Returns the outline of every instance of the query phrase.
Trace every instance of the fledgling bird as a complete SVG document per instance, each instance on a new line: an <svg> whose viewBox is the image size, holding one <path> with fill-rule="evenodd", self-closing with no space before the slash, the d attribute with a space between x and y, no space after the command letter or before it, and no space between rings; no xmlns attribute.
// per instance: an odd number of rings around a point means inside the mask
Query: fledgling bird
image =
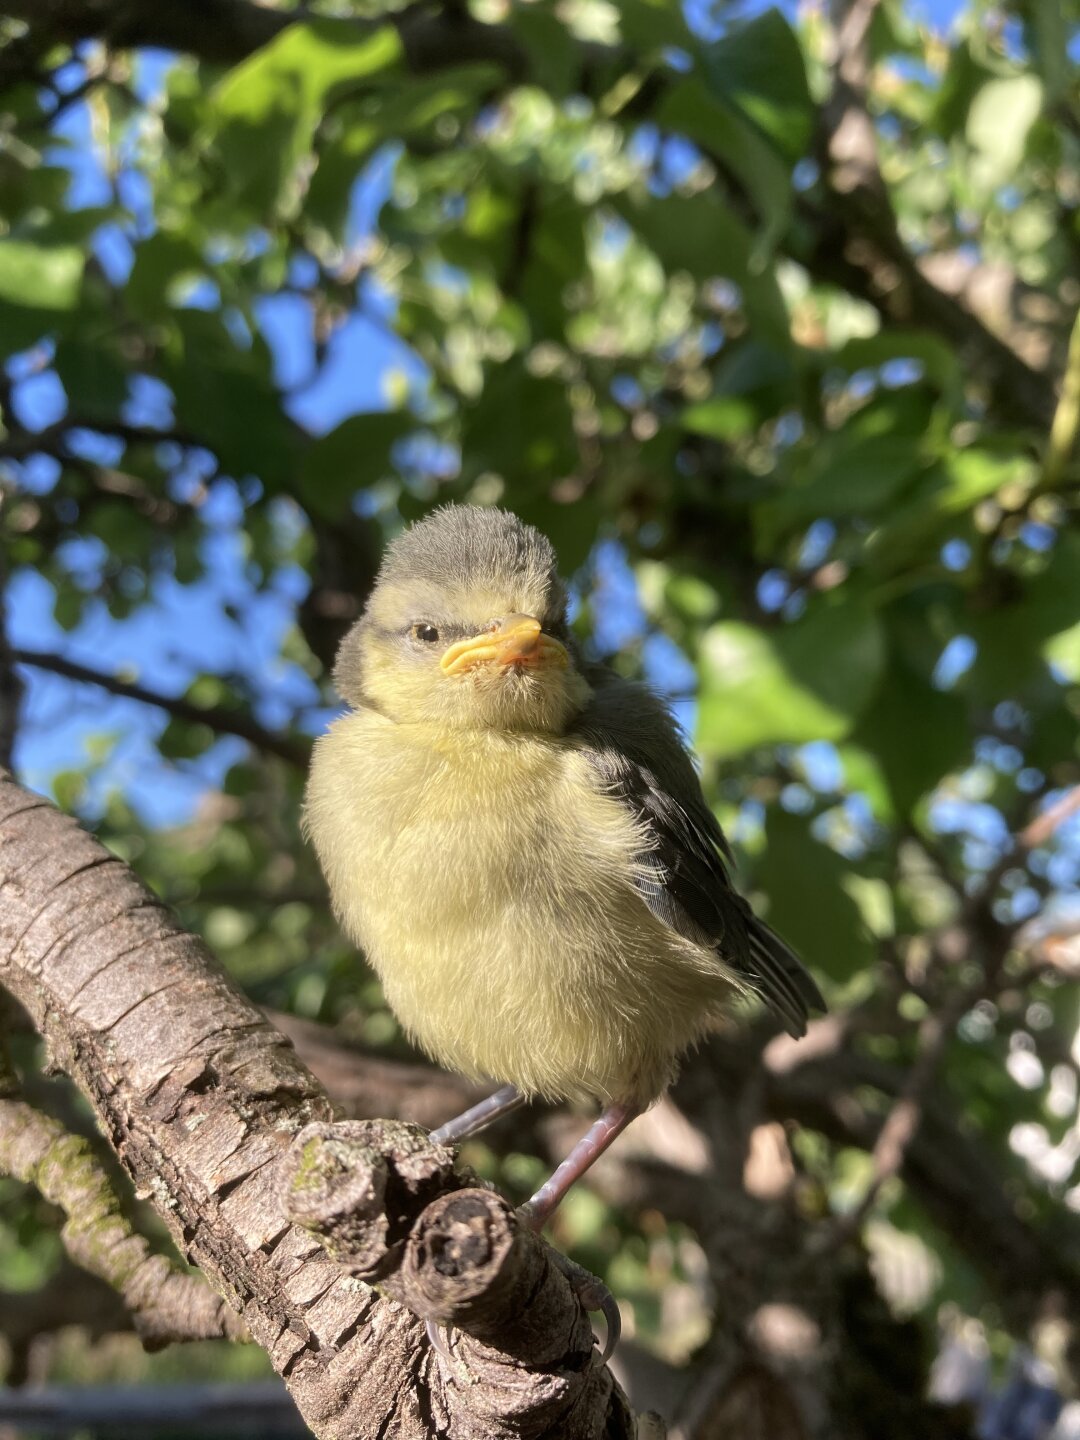
<svg viewBox="0 0 1080 1440"><path fill-rule="evenodd" d="M573 1182L624 1127L670 1085L679 1057L716 1023L734 992L757 992L796 1037L804 1032L808 1009L824 1006L816 985L793 954L733 889L726 866L731 854L669 713L648 688L581 660L567 630L567 596L549 540L500 509L450 505L436 511L392 542L363 615L342 643L334 678L350 708L316 744L303 815L341 924L379 973L388 1003L411 1037L445 1068L503 1084L495 1096L433 1133L440 1141L457 1141L528 1098L601 1101L601 1117L523 1211L539 1230Z"/></svg>

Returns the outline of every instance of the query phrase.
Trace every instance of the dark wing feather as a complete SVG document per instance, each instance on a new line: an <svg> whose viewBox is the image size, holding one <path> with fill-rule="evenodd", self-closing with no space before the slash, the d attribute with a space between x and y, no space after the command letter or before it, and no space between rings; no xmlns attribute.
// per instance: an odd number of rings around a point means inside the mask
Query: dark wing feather
<svg viewBox="0 0 1080 1440"><path fill-rule="evenodd" d="M808 1010L826 1008L817 987L792 950L760 919L734 889L725 862L733 858L725 836L704 799L696 774L667 709L647 688L620 679L599 666L586 672L594 690L591 701L570 731L609 794L631 809L653 838L655 846L639 857L646 870L637 890L654 915L679 934L712 950L774 1009L791 1035L804 1035Z"/></svg>

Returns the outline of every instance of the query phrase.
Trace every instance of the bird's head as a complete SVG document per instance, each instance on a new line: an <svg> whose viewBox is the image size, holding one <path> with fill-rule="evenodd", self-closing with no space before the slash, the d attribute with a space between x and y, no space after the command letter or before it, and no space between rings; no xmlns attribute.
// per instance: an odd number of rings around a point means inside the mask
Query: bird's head
<svg viewBox="0 0 1080 1440"><path fill-rule="evenodd" d="M566 594L549 540L505 510L448 504L410 528L390 545L363 616L341 645L334 680L345 699L356 706L373 706L395 721L419 721L453 728L559 732L584 705L590 690L577 668L566 625Z"/></svg>

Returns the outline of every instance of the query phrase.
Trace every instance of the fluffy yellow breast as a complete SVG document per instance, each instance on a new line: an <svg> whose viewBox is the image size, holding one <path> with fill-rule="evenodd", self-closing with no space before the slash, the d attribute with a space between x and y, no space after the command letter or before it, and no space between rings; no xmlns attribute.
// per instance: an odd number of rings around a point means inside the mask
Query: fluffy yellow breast
<svg viewBox="0 0 1080 1440"><path fill-rule="evenodd" d="M387 1000L409 1033L442 1064L470 1075L489 1077L550 1098L585 1096L648 1102L667 1084L675 1056L710 1024L728 986L716 956L681 939L655 919L633 889L637 858L648 843L630 812L601 790L581 752L564 738L485 731L434 732L430 727L394 724L369 711L343 716L316 745L305 808L305 823L328 879L334 908L346 932L362 947L382 979Z"/></svg>

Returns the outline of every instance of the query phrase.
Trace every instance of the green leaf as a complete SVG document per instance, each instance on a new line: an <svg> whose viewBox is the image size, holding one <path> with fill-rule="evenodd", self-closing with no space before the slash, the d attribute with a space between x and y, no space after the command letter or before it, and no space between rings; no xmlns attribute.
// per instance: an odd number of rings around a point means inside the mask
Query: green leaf
<svg viewBox="0 0 1080 1440"><path fill-rule="evenodd" d="M651 61L661 57L666 50L675 47L695 52L700 48L696 39L688 28L680 9L671 5L668 0L621 0L618 6L620 30L625 41L634 51L637 57Z"/></svg>
<svg viewBox="0 0 1080 1440"><path fill-rule="evenodd" d="M1080 683L1080 619L1075 624L1046 640L1043 646L1043 653L1048 662L1052 665L1074 684Z"/></svg>
<svg viewBox="0 0 1080 1440"><path fill-rule="evenodd" d="M910 564L917 554L925 556L927 549L943 536L943 532L955 519L1006 484L1026 484L1032 476L1032 462L1024 456L1004 455L973 447L967 450L953 451L927 470L905 500L870 538L866 552L873 562L887 568Z"/></svg>
<svg viewBox="0 0 1080 1440"><path fill-rule="evenodd" d="M1071 70L1069 47L1070 36L1067 21L1065 0L1032 0L1031 13L1033 22L1035 42L1034 48L1041 76L1045 86L1047 104L1053 104L1064 97Z"/></svg>
<svg viewBox="0 0 1080 1440"><path fill-rule="evenodd" d="M965 129L971 104L981 88L994 73L978 62L974 56L969 42L965 38L951 49L949 61L928 122L947 140ZM1053 5L1058 0L1050 0Z"/></svg>
<svg viewBox="0 0 1080 1440"><path fill-rule="evenodd" d="M328 519L335 519L347 512L355 495L377 483L392 470L391 451L394 444L416 428L416 420L406 411L386 411L359 414L349 417L327 434L314 442L307 451L299 475L299 495L306 508Z"/></svg>
<svg viewBox="0 0 1080 1440"><path fill-rule="evenodd" d="M782 236L790 220L792 205L792 189L788 166L781 161L774 147L721 96L709 93L702 81L692 75L669 86L656 109L655 119L660 126L683 134L701 146L705 153L732 170L755 203L762 220L762 231L751 256L751 269L759 268Z"/></svg>
<svg viewBox="0 0 1080 1440"><path fill-rule="evenodd" d="M761 545L768 550L792 529L816 518L843 518L872 515L889 506L926 466L918 439L914 436L890 434L863 439L843 431L827 437L811 453L805 474L754 510Z"/></svg>
<svg viewBox="0 0 1080 1440"><path fill-rule="evenodd" d="M42 246L21 240L5 238L0 240L0 299L16 306L25 306L47 311L62 311L74 308L79 298L85 257L83 251L75 246Z"/></svg>
<svg viewBox="0 0 1080 1440"><path fill-rule="evenodd" d="M848 793L861 795L866 799L876 819L883 823L892 823L895 819L895 810L892 799L892 793L883 768L875 755L852 741L846 741L837 746L837 753L842 766L844 788Z"/></svg>
<svg viewBox="0 0 1080 1440"><path fill-rule="evenodd" d="M876 758L883 771L897 812L909 815L918 801L968 758L971 748L971 732L966 703L954 694L938 691L906 664L900 654L892 649L879 689L853 731L852 740Z"/></svg>
<svg viewBox="0 0 1080 1440"><path fill-rule="evenodd" d="M63 201L71 182L71 173L65 167L35 163L37 158L25 153L16 160L17 148L8 144L0 155L0 213L11 228L22 231L43 225L49 229L55 223L63 224ZM14 119L14 88L6 84L4 99L8 127ZM72 238L50 235L47 243L67 243ZM30 239L35 237L24 234L21 238Z"/></svg>
<svg viewBox="0 0 1080 1440"><path fill-rule="evenodd" d="M739 105L791 162L803 157L810 143L815 114L799 40L778 9L770 9L747 24L733 26L708 49L707 70L713 89Z"/></svg>
<svg viewBox="0 0 1080 1440"><path fill-rule="evenodd" d="M26 227L21 238L32 240L35 244L50 247L75 245L84 247L101 227L111 222L121 222L127 218L126 212L118 205L84 207L74 210L60 210L42 217L38 222Z"/></svg>
<svg viewBox="0 0 1080 1440"><path fill-rule="evenodd" d="M975 183L986 190L991 190L1014 179L1025 152L1029 132L1042 107L1043 87L1038 78L1030 74L1020 74L1009 78L989 80L979 91L970 105L966 128L968 142L976 153L970 174Z"/></svg>
<svg viewBox="0 0 1080 1440"><path fill-rule="evenodd" d="M168 722L156 742L159 753L165 758L173 760L190 760L202 755L216 742L215 732L206 724L173 717Z"/></svg>
<svg viewBox="0 0 1080 1440"><path fill-rule="evenodd" d="M845 883L860 878L852 866L828 846L813 837L807 820L773 807L766 819L766 850L755 868L754 881L769 899L765 917L807 963L836 982L846 981L874 962L874 943L859 906Z"/></svg>
<svg viewBox="0 0 1080 1440"><path fill-rule="evenodd" d="M655 196L645 191L633 197L622 195L611 197L621 214L661 262L669 274L684 269L698 281L727 278L740 288L744 306L761 337L783 348L790 343L789 319L786 304L771 267L759 274L753 261L755 240L746 226L711 194Z"/></svg>
<svg viewBox="0 0 1080 1440"><path fill-rule="evenodd" d="M270 356L263 342L257 339L248 350L236 345L217 313L186 310L173 313L171 337L160 359L161 376L172 389L180 426L217 453L224 471L238 478L255 473L272 492L290 478L298 435L283 411L272 380Z"/></svg>
<svg viewBox="0 0 1080 1440"><path fill-rule="evenodd" d="M798 403L799 393L794 351L790 348L778 349L749 336L726 347L714 369L712 397L689 406L681 414L681 422L688 431L721 440L745 436L787 407Z"/></svg>
<svg viewBox="0 0 1080 1440"><path fill-rule="evenodd" d="M759 409L749 400L740 396L717 396L711 399L692 405L682 412L681 419L684 428L691 433L719 440L735 439L751 433L760 421Z"/></svg>
<svg viewBox="0 0 1080 1440"><path fill-rule="evenodd" d="M829 365L837 365L850 374L862 369L876 368L895 360L913 360L921 365L926 378L948 395L955 393L962 379L962 371L957 350L939 337L923 331L908 331L890 327L873 336L852 338L829 357Z"/></svg>
<svg viewBox="0 0 1080 1440"><path fill-rule="evenodd" d="M995 699L1008 695L1019 696L1040 683L1047 661L1057 664L1070 680L1080 676L1080 637L1077 622L1080 598L1080 536L1071 532L1060 535L1042 571L1028 580L1019 594L970 619L967 629L979 647L969 680L976 694Z"/></svg>
<svg viewBox="0 0 1080 1440"><path fill-rule="evenodd" d="M345 20L321 19L291 26L227 74L210 97L210 117L201 135L202 145L212 150L235 218L237 207L260 216L277 209L288 215L296 210L301 200L301 162L311 152L316 128L328 102L375 77L388 78L402 59L401 41L390 25L360 39L355 24Z"/></svg>
<svg viewBox="0 0 1080 1440"><path fill-rule="evenodd" d="M193 281L205 276L209 268L197 244L186 234L160 229L136 246L134 262L126 286L126 298L135 313L145 320L159 319L176 307L177 299L176 288L184 280Z"/></svg>
<svg viewBox="0 0 1080 1440"><path fill-rule="evenodd" d="M533 525L550 539L557 554L561 573L571 577L587 562L594 547L603 518L601 502L595 489L568 503L553 499L546 491L538 491L531 495L516 491L512 506L525 522Z"/></svg>
<svg viewBox="0 0 1080 1440"><path fill-rule="evenodd" d="M70 584L56 585L53 606L53 616L59 626L67 632L72 632L82 620L87 602L87 597Z"/></svg>
<svg viewBox="0 0 1080 1440"><path fill-rule="evenodd" d="M529 58L528 72L535 84L558 96L572 93L579 82L581 66L581 47L576 38L553 12L538 4L509 6L506 23L511 27L515 37L524 46Z"/></svg>
<svg viewBox="0 0 1080 1440"><path fill-rule="evenodd" d="M304 199L304 220L321 223L338 242L343 238L354 179L377 148L388 141L398 139L435 145L440 131L456 118L463 125L475 110L481 97L495 87L501 73L491 65L477 65L439 73L429 78L415 78L401 89L377 88L360 99L335 105L333 123L325 127L318 144L318 164Z"/></svg>
<svg viewBox="0 0 1080 1440"><path fill-rule="evenodd" d="M478 402L464 415L462 449L470 473L491 472L520 481L523 490L534 490L539 485L547 486L571 473L577 465L578 453L567 388L558 378L532 376L520 363L512 363L490 371Z"/></svg>
<svg viewBox="0 0 1080 1440"><path fill-rule="evenodd" d="M539 214L533 224L528 257L515 297L525 308L533 324L532 339L561 338L567 325L567 308L564 298L567 289L579 281L587 267L586 227L587 213L572 194L545 188L541 192L538 204ZM500 276L513 275L513 252L507 266L499 272ZM515 219L516 233L520 234L520 209Z"/></svg>
<svg viewBox="0 0 1080 1440"><path fill-rule="evenodd" d="M127 371L107 344L100 341L96 343L85 337L69 336L58 339L54 360L54 368L80 417L93 420L115 419L127 395Z"/></svg>
<svg viewBox="0 0 1080 1440"><path fill-rule="evenodd" d="M884 663L884 648L878 618L865 604L822 601L814 605L798 620L769 631L735 621L723 621L711 627L702 637L702 689L699 706L698 742L702 750L717 757L731 757L761 746L823 739L836 740L848 735L877 687Z"/></svg>

